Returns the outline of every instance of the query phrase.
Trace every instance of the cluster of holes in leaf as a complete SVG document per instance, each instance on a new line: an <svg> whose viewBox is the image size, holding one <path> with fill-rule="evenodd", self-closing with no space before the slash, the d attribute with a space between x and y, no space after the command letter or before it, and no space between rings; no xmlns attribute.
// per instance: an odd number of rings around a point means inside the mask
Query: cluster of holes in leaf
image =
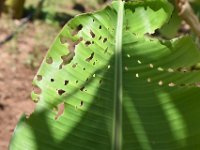
<svg viewBox="0 0 200 150"><path fill-rule="evenodd" d="M70 52L68 55L65 55L61 56L62 62L59 67L59 69L62 69L64 65L69 64L72 60L75 54L75 46L79 44L83 39L81 36L78 40L74 41L72 41L72 39L68 37L61 35L60 36L60 42L63 44L67 43L68 44L68 48ZM82 30L83 27L80 23L80 26L79 24L73 32L72 30L72 36L76 36L74 35L78 34L79 31Z"/></svg>
<svg viewBox="0 0 200 150"><path fill-rule="evenodd" d="M71 53L67 55L61 56L62 62L59 67L59 69L62 69L63 65L69 64L72 60L74 56L74 50L76 45L80 43L83 39L84 38L81 38L75 42L71 42L73 41L71 39L61 35L60 38L61 43L63 44L68 43L69 45L69 49ZM77 34L78 34L79 31L82 30L83 26L80 24L72 33L73 36ZM53 62L53 61L52 57L47 57L46 59L46 63L48 64L52 64ZM63 95L66 91L62 89L57 89L58 95ZM89 61L88 62L93 59L94 55L94 53L90 54L92 55L85 61ZM37 75L37 80L40 81L42 80L42 76L41 75ZM90 33L93 39L96 35L90 30ZM91 42L90 41L86 41L85 43L87 46L91 44ZM107 38L104 38L103 41L103 43L107 42ZM70 82L67 80L65 80L65 85L66 85ZM75 68L77 65L77 63L76 63L71 67ZM83 86L80 90L82 91L86 88L84 87ZM104 52L105 53L107 53L108 48L106 48ZM50 79L51 82L54 82L54 78ZM99 29L102 29L102 27L103 26L99 25ZM81 106L83 106L83 101L81 101ZM102 38L102 36L100 36L99 39L100 41ZM102 80L100 80L99 83L100 85L102 82ZM92 41L92 44L94 44L94 41ZM95 74L93 74L93 77L95 77ZM76 83L78 83L78 80L76 80ZM108 66L108 70L110 67L111 66ZM92 64L95 65L95 62ZM85 68L82 69L85 70ZM86 89L85 91L87 91ZM56 118L58 118L57 116Z"/></svg>
<svg viewBox="0 0 200 150"><path fill-rule="evenodd" d="M62 56L61 57L61 58L63 62L60 64L59 69L62 69L64 65L69 64L73 58L75 54L74 55L75 46L79 44L83 39L82 37L78 40L74 42L69 38L62 35L60 35L60 40L62 44L67 43L68 43L69 47L68 47L70 51L70 54ZM72 32L72 34L73 36L77 34L83 29L83 25L81 24L77 26ZM53 59L50 57L48 57L46 61L49 64L53 63ZM92 38L95 38L96 37L95 33L91 30L90 29L90 34ZM90 42L92 41L85 41L85 45L88 46L92 43L93 45L94 43L94 41ZM105 38L103 39L103 43L107 42L107 40L109 39ZM104 52L105 53L107 53L108 48L106 48ZM103 26L99 25L99 29L102 29L102 27ZM100 36L99 39L100 41L102 38L102 36ZM95 65L95 62L93 62L93 65ZM85 70L85 69L86 68L82 69ZM75 65L74 68L76 67Z"/></svg>
<svg viewBox="0 0 200 150"><path fill-rule="evenodd" d="M74 36L78 34L83 28L83 26L84 25L80 24L72 31L72 36ZM92 38L95 38L96 37L95 33L91 30L90 29L90 34ZM89 46L91 43L94 44L94 41L90 42L92 41L86 41L85 44L87 46ZM104 38L103 41L104 44L107 40L107 38ZM61 43L65 42L65 43L69 41L63 40L61 40ZM102 29L102 25L99 25L99 29L101 30ZM100 41L102 38L102 36L100 36L99 39ZM94 18L93 21L94 22L95 22Z"/></svg>

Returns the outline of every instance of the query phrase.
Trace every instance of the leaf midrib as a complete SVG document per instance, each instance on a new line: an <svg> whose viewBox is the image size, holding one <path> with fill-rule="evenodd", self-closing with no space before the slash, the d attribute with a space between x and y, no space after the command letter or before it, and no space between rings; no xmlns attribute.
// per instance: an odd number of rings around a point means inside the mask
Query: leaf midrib
<svg viewBox="0 0 200 150"><path fill-rule="evenodd" d="M115 38L115 64L114 83L114 112L113 117L114 115L113 128L113 141L112 150L121 150L122 148L122 39L123 21L124 7L124 3L123 1L119 1L118 14L116 31Z"/></svg>

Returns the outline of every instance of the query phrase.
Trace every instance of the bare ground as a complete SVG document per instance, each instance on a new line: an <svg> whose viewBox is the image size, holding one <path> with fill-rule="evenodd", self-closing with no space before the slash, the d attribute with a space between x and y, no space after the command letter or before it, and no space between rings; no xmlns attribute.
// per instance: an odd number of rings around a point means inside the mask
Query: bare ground
<svg viewBox="0 0 200 150"><path fill-rule="evenodd" d="M13 131L20 117L24 113L30 114L34 109L35 104L31 101L30 94L32 90L32 80L40 63L42 60L50 44L53 40L58 31L58 27L56 28L49 25L37 22L35 23L29 23L24 27L23 31L19 34L12 40L0 47L0 150L7 150ZM0 21L0 41L6 37L10 33L13 26L9 26L9 22L2 22L3 18ZM52 37L49 37L49 33L51 33ZM3 24L7 24L7 26L3 26Z"/></svg>

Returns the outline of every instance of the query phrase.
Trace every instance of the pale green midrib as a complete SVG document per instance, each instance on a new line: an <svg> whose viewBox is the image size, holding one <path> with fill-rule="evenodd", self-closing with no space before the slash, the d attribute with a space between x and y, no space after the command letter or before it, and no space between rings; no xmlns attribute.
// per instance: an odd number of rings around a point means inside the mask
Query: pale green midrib
<svg viewBox="0 0 200 150"><path fill-rule="evenodd" d="M113 117L114 115L113 128L113 141L112 150L121 150L122 148L122 38L123 22L124 2L122 1L117 2L119 3L118 14L116 31L115 36L115 65L114 84L114 112Z"/></svg>

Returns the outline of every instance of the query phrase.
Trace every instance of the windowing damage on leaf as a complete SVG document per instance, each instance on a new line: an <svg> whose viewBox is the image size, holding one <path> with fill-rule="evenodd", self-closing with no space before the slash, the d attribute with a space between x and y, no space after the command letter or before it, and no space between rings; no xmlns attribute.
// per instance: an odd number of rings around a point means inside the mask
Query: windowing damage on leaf
<svg viewBox="0 0 200 150"><path fill-rule="evenodd" d="M200 70L199 63L197 63L197 64L186 67L168 68L160 67L160 66L156 69L154 64L152 63L148 64L150 65L146 65L152 70L156 70L158 72L163 72L164 74L169 73L171 74L176 73L183 73L198 72ZM177 87L181 88L186 87L200 87L200 80L199 82L189 83L176 83L176 81L172 81L167 83L164 83L163 80L155 80L152 76L152 78L150 77L146 79L147 83L155 84L157 81L157 83L159 86L168 87ZM137 78L141 77L138 75L141 73L137 73L135 74L136 78ZM129 70L127 66L126 66L123 68L127 71ZM138 60L138 64L141 64L141 62L142 61Z"/></svg>

